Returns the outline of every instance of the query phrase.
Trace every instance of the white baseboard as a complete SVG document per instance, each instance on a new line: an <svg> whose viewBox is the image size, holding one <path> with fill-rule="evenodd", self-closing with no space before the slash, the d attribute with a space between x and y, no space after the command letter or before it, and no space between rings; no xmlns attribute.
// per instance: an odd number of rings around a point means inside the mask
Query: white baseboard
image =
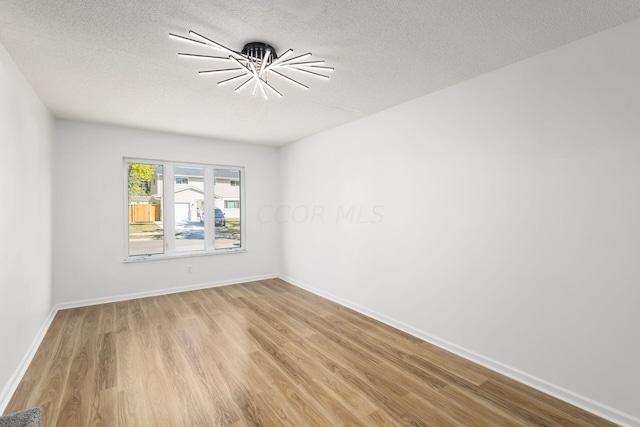
<svg viewBox="0 0 640 427"><path fill-rule="evenodd" d="M625 427L640 427L640 419L628 414L561 387L517 369L474 352L452 343L429 334L425 332L347 300L303 284L288 276L280 275L281 279L303 289L356 311L437 346L474 362L561 400Z"/></svg>
<svg viewBox="0 0 640 427"><path fill-rule="evenodd" d="M222 281L137 293L63 303L54 306L42 326L14 374L5 386L0 394L0 415L4 411L24 375L58 310L134 299L230 285L235 284L268 279L278 277L296 286L323 297L417 337L474 362L571 404L623 426L634 427L640 427L640 419L568 390L507 365L476 353L376 312L336 296L305 285L287 276L274 274Z"/></svg>
<svg viewBox="0 0 640 427"><path fill-rule="evenodd" d="M129 300L148 297L157 296L190 291L217 287L262 280L278 277L277 273L276 274L266 275L249 277L198 284L143 292L89 299L60 303L56 306L58 310L81 307Z"/></svg>
<svg viewBox="0 0 640 427"><path fill-rule="evenodd" d="M37 334L31 345L14 373L0 393L0 414L3 414L8 404L29 366L49 328L58 310L54 305Z"/></svg>

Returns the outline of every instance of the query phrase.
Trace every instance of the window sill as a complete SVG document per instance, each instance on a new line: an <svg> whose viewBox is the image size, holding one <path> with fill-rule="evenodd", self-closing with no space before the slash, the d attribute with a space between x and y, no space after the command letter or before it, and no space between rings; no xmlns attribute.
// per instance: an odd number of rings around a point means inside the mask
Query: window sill
<svg viewBox="0 0 640 427"><path fill-rule="evenodd" d="M168 255L154 255L138 256L128 257L123 260L123 263L132 263L154 261L188 258L198 257L213 256L235 254L241 253L245 253L248 251L245 249L224 249L222 250L218 250L214 252L187 252L178 254Z"/></svg>

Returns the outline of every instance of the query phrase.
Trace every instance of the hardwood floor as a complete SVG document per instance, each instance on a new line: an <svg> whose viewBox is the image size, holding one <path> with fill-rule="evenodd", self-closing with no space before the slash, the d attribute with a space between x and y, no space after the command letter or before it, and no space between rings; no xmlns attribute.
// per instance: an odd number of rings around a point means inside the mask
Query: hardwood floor
<svg viewBox="0 0 640 427"><path fill-rule="evenodd" d="M277 279L59 311L5 413L40 405L43 415L43 426L348 426L436 425L457 426L608 426L613 424L397 330Z"/></svg>

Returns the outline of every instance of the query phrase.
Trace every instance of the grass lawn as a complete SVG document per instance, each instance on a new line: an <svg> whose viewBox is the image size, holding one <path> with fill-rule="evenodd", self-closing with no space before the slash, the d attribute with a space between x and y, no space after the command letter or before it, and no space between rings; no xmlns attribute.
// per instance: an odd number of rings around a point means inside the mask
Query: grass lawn
<svg viewBox="0 0 640 427"><path fill-rule="evenodd" d="M162 231L162 228L158 226L154 223L136 223L132 224L129 224L129 233L146 233Z"/></svg>
<svg viewBox="0 0 640 427"><path fill-rule="evenodd" d="M229 219L225 219L227 230L232 233L240 233L240 219L238 218L233 218Z"/></svg>

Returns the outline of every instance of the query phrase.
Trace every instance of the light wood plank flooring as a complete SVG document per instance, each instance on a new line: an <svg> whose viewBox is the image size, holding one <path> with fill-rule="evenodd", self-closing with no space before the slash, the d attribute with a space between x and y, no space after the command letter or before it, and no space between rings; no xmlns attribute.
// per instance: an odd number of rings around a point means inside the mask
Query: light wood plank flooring
<svg viewBox="0 0 640 427"><path fill-rule="evenodd" d="M390 327L286 283L276 279L59 311L8 407L6 413L34 406L43 408L43 426L357 426L436 425L457 426L607 426L613 424Z"/></svg>

